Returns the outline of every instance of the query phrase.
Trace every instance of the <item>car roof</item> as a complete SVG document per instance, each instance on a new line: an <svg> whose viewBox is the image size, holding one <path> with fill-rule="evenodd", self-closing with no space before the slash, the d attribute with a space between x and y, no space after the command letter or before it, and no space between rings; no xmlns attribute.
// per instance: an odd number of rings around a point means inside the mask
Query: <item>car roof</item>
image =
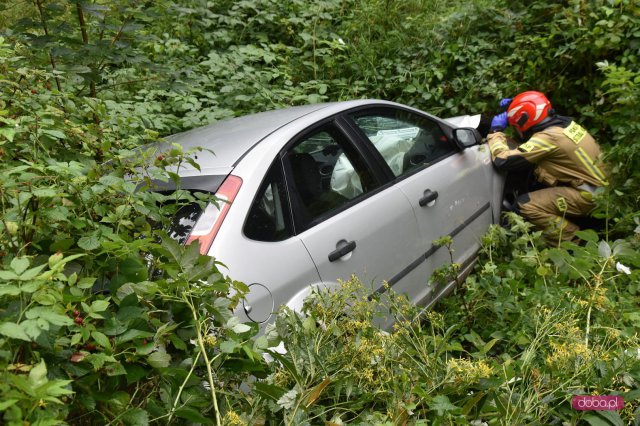
<svg viewBox="0 0 640 426"><path fill-rule="evenodd" d="M258 113L220 121L209 125L166 137L166 143L156 144L157 152L165 150L173 143L178 143L186 151L200 146L206 150L196 154L194 158L201 168L203 174L215 174L215 169L222 173L228 173L242 156L263 139L280 128L313 112L329 107L336 103L326 103L292 107ZM180 173L182 175L190 175L190 167L182 167ZM196 170L192 172L199 174Z"/></svg>
<svg viewBox="0 0 640 426"><path fill-rule="evenodd" d="M181 176L228 175L240 159L257 144L271 134L284 127L311 114L314 120L356 107L368 105L390 105L413 109L407 106L388 101L369 99L355 100L297 106L257 113L221 121L202 127L166 137L165 142L156 144L151 147L157 154L168 149L173 142L182 146L185 151L198 147L205 149L194 154L193 158L200 167L200 171L188 165L181 165L179 172ZM454 120L467 117L455 117L451 123L455 126L462 124Z"/></svg>

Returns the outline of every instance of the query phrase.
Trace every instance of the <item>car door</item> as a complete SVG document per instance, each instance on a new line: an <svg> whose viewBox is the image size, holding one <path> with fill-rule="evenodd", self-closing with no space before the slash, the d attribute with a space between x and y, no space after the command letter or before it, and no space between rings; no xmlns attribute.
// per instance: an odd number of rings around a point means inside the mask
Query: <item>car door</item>
<svg viewBox="0 0 640 426"><path fill-rule="evenodd" d="M317 268L322 281L326 283L349 279L353 273L375 290L382 288L382 282L398 276L421 250L415 237L418 231L415 215L404 194L397 188L385 184L384 177L372 167L361 150L354 145L334 122L330 122L305 134L288 147L283 157L298 237L302 240ZM412 276L402 275L403 280L411 280L420 275L418 270Z"/></svg>
<svg viewBox="0 0 640 426"><path fill-rule="evenodd" d="M474 258L480 246L480 240L492 219L490 205L490 181L483 162L486 158L474 147L461 151L453 141L445 125L425 115L398 108L384 107L357 111L350 114L353 125L379 154L379 159L388 166L388 171L411 205L419 225L420 245L428 276L437 268L452 262L464 264ZM393 288L400 292L407 292L415 302L425 301L432 297L433 286L408 288L401 282ZM453 238L452 252L434 245L433 241L447 235Z"/></svg>

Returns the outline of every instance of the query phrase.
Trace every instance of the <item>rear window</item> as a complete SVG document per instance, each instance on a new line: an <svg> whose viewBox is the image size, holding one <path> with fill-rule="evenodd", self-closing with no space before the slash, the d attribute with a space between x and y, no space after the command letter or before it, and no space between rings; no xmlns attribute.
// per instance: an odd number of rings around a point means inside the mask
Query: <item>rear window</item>
<svg viewBox="0 0 640 426"><path fill-rule="evenodd" d="M201 200L202 196L209 197L214 194L188 191L191 197L186 197L182 199L172 202L177 210L172 215L166 231L169 236L180 244L184 245L205 208L207 203L205 200Z"/></svg>
<svg viewBox="0 0 640 426"><path fill-rule="evenodd" d="M168 219L164 224L154 223L154 227L164 229L170 237L182 245L186 243L197 222L206 208L217 208L214 195L228 175L200 175L180 177L180 189L176 190L175 182L170 182L153 181L154 189L160 196L159 202L162 206L163 212Z"/></svg>

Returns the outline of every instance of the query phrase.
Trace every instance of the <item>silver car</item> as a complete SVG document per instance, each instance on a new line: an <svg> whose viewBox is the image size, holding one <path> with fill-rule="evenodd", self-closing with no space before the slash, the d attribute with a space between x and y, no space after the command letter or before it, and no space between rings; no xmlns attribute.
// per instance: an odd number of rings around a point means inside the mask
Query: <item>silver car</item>
<svg viewBox="0 0 640 426"><path fill-rule="evenodd" d="M173 136L167 139L186 148L202 147L208 149L197 154L196 160L202 169L181 168L182 188L213 193L225 203L183 208L175 219L181 231L173 235L183 243L198 241L202 252L223 262L222 272L250 286L250 291L239 314L249 321L268 323L281 304L300 309L304 298L314 286L335 287L354 273L375 292L386 292L384 282L416 303L428 305L450 290L453 284L434 286L428 284L429 277L435 269L451 261L448 250L433 245L434 240L447 235L453 238L454 262L461 264L461 274L469 271L476 257L481 237L500 214L503 180L493 169L488 150L480 145L481 137L476 129L455 125L465 119L446 121L416 109L387 101L360 100L295 107L251 115L217 123Z"/></svg>

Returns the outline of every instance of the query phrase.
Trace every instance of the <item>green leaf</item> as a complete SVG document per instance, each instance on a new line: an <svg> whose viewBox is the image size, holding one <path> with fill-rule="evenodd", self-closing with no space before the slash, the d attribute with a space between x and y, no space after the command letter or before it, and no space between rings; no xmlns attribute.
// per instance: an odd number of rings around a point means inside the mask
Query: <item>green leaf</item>
<svg viewBox="0 0 640 426"><path fill-rule="evenodd" d="M18 275L15 272L11 271L0 271L0 279L5 280L16 280L18 279Z"/></svg>
<svg viewBox="0 0 640 426"><path fill-rule="evenodd" d="M291 374L298 383L302 382L302 379L297 370L295 365L283 355L277 352L273 351L267 351L273 358L280 362L285 369Z"/></svg>
<svg viewBox="0 0 640 426"><path fill-rule="evenodd" d="M124 365L126 372L127 384L132 384L147 376L151 370L147 365L143 366L136 364L128 364L128 363Z"/></svg>
<svg viewBox="0 0 640 426"><path fill-rule="evenodd" d="M78 245L81 249L89 251L97 249L100 245L100 240L97 234L93 232L93 234L83 237L78 240Z"/></svg>
<svg viewBox="0 0 640 426"><path fill-rule="evenodd" d="M179 265L182 253L181 248L176 241L165 235L163 235L161 239L162 241L162 246L167 252L170 256L170 260L178 263Z"/></svg>
<svg viewBox="0 0 640 426"><path fill-rule="evenodd" d="M194 423L201 424L212 424L212 420L204 416L198 411L190 407L181 407L174 412L176 416L187 420Z"/></svg>
<svg viewBox="0 0 640 426"><path fill-rule="evenodd" d="M612 426L612 424L601 417L591 414L587 414L582 420L586 421L589 425L594 426Z"/></svg>
<svg viewBox="0 0 640 426"><path fill-rule="evenodd" d="M119 362L114 362L116 363L111 363L106 366L105 369L108 376L112 376L125 375L127 374L125 369L123 365Z"/></svg>
<svg viewBox="0 0 640 426"><path fill-rule="evenodd" d="M95 300L91 305L91 311L94 312L103 312L107 310L110 304L110 300Z"/></svg>
<svg viewBox="0 0 640 426"><path fill-rule="evenodd" d="M65 139L66 135L62 131L49 129L42 129L41 132L46 135L50 136L56 139Z"/></svg>
<svg viewBox="0 0 640 426"><path fill-rule="evenodd" d="M80 279L77 284L77 287L81 289L85 289L92 288L96 280L96 278L92 277L86 277Z"/></svg>
<svg viewBox="0 0 640 426"><path fill-rule="evenodd" d="M39 318L37 319L28 319L21 322L20 325L26 334L34 341L39 337L42 332L49 330L49 323L45 320Z"/></svg>
<svg viewBox="0 0 640 426"><path fill-rule="evenodd" d="M165 352L157 351L148 356L147 360L150 365L155 368L165 368L169 366L171 361L171 356Z"/></svg>
<svg viewBox="0 0 640 426"><path fill-rule="evenodd" d="M0 411L4 411L8 408L15 404L17 401L18 403L18 399L8 399L10 400L1 401L0 404Z"/></svg>
<svg viewBox="0 0 640 426"><path fill-rule="evenodd" d="M77 243L79 247L85 250L90 251L96 249L101 246L100 245L100 241L97 235L98 234L94 234L80 238Z"/></svg>
<svg viewBox="0 0 640 426"><path fill-rule="evenodd" d="M589 229L585 230L581 230L576 232L575 235L582 240L589 242L592 242L597 243L599 239L599 237L597 233L593 230Z"/></svg>
<svg viewBox="0 0 640 426"><path fill-rule="evenodd" d="M29 381L32 386L37 387L41 386L48 381L46 375L47 377L47 369L44 360L41 360L39 364L32 368L29 374Z"/></svg>
<svg viewBox="0 0 640 426"><path fill-rule="evenodd" d="M11 261L10 265L13 270L17 275L21 275L28 267L30 263L28 258L24 257L16 257Z"/></svg>
<svg viewBox="0 0 640 426"><path fill-rule="evenodd" d="M187 347L184 341L179 338L176 334L169 334L169 339L176 349L186 351Z"/></svg>
<svg viewBox="0 0 640 426"><path fill-rule="evenodd" d="M144 281L135 283L129 282L124 284L117 289L116 294L119 299L122 300L131 294L136 294L141 296L148 295L155 293L158 289L158 285L154 282L148 281Z"/></svg>
<svg viewBox="0 0 640 426"><path fill-rule="evenodd" d="M44 385L44 389L41 387L38 391L44 391L49 398L44 399L48 401L52 401L61 404L63 403L54 397L73 394L72 390L68 388L72 380L50 380Z"/></svg>
<svg viewBox="0 0 640 426"><path fill-rule="evenodd" d="M39 318L43 319L52 324L59 326L68 326L73 324L73 320L67 316L54 312L51 307L44 307L36 307L29 310L25 313L25 317L29 319Z"/></svg>
<svg viewBox="0 0 640 426"><path fill-rule="evenodd" d="M234 332L239 334L247 332L251 330L251 328L250 326L245 324L240 323L233 326L232 329Z"/></svg>
<svg viewBox="0 0 640 426"><path fill-rule="evenodd" d="M93 353L86 356L85 360L89 362L93 367L96 371L103 367L105 363L110 362L117 362L113 356L107 355L103 353Z"/></svg>
<svg viewBox="0 0 640 426"><path fill-rule="evenodd" d="M451 403L448 397L444 395L439 395L433 398L432 398L428 406L433 410L437 411L439 416L445 415L443 414L447 412L453 411L459 408Z"/></svg>
<svg viewBox="0 0 640 426"><path fill-rule="evenodd" d="M1 287L0 288L0 297L3 296L7 295L11 296L15 296L21 293L21 289L14 285L5 285Z"/></svg>
<svg viewBox="0 0 640 426"><path fill-rule="evenodd" d="M33 268L31 268L27 270L20 275L18 279L22 281L28 281L33 279L47 266L46 264L42 264Z"/></svg>
<svg viewBox="0 0 640 426"><path fill-rule="evenodd" d="M104 348L111 348L111 345L108 337L104 334L98 331L92 331L91 334L92 337L98 345Z"/></svg>
<svg viewBox="0 0 640 426"><path fill-rule="evenodd" d="M33 191L33 194L38 197L53 197L57 196L57 192L53 189L51 188L41 188Z"/></svg>
<svg viewBox="0 0 640 426"><path fill-rule="evenodd" d="M619 413L615 411L604 410L602 411L598 411L597 414L608 421L611 425L616 426L625 426L625 423L621 418Z"/></svg>
<svg viewBox="0 0 640 426"><path fill-rule="evenodd" d="M22 325L10 322L5 322L0 325L0 334L1 334L10 338L22 340L27 341L32 341L21 326Z"/></svg>
<svg viewBox="0 0 640 426"><path fill-rule="evenodd" d="M136 426L147 426L149 423L149 416L148 412L142 409L138 408L134 408L124 413L120 418L125 425Z"/></svg>
<svg viewBox="0 0 640 426"><path fill-rule="evenodd" d="M256 382L253 387L256 393L257 394L265 398L270 400L275 401L279 400L287 391L287 390L283 388L276 385L273 385L261 382Z"/></svg>
<svg viewBox="0 0 640 426"><path fill-rule="evenodd" d="M9 142L13 142L14 137L16 132L14 128L0 127L0 135L5 137Z"/></svg>
<svg viewBox="0 0 640 426"><path fill-rule="evenodd" d="M483 355L484 354L488 353L495 344L499 339L494 338L483 346L480 351Z"/></svg>
<svg viewBox="0 0 640 426"><path fill-rule="evenodd" d="M232 340L228 340L223 342L220 344L220 351L224 353L232 353L241 345L237 342Z"/></svg>
<svg viewBox="0 0 640 426"><path fill-rule="evenodd" d="M610 245L605 241L600 241L600 242L598 246L598 252L600 256L604 258L608 258L611 256L612 252Z"/></svg>
<svg viewBox="0 0 640 426"><path fill-rule="evenodd" d="M137 339L149 338L154 336L154 334L149 332L135 329L129 329L120 336L116 338L116 343L118 344Z"/></svg>

